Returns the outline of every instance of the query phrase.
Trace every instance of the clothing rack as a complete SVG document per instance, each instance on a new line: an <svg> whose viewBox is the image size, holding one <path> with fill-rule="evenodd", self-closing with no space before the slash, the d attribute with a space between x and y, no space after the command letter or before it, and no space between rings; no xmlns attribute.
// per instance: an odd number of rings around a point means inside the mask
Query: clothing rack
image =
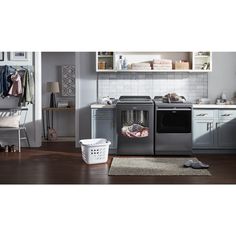
<svg viewBox="0 0 236 236"><path fill-rule="evenodd" d="M34 66L32 65L21 65L17 64L19 65L1 65L0 68L0 92L1 98L5 98L10 96L19 97L19 99L18 106L27 104L31 103L32 105L34 102L34 95L35 91L34 84ZM25 79L22 81L23 77ZM9 80L9 76L11 76L10 78ZM33 80L30 79L32 78Z"/></svg>
<svg viewBox="0 0 236 236"><path fill-rule="evenodd" d="M32 65L21 65L17 64L19 65L0 65L0 69L3 67L7 66L13 69L18 70L25 70L26 69L30 71L30 72L34 72L34 66Z"/></svg>

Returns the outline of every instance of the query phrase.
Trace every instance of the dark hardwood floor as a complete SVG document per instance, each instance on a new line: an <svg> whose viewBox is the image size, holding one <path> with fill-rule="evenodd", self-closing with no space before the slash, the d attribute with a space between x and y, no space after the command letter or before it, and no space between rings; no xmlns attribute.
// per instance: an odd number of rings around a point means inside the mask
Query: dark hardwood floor
<svg viewBox="0 0 236 236"><path fill-rule="evenodd" d="M211 176L108 176L108 171L113 155L110 156L107 164L92 165L88 165L83 162L80 151L79 149L74 148L74 143L46 143L40 148L23 149L21 153L8 153L0 152L0 183L3 184L236 184L236 155L227 154L227 155L220 154L208 155L195 155L198 159L211 165L210 168Z"/></svg>

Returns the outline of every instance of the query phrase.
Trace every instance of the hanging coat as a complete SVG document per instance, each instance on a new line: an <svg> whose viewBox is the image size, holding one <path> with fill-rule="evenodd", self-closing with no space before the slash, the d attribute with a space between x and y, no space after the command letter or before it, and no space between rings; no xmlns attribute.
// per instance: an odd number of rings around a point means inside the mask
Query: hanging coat
<svg viewBox="0 0 236 236"><path fill-rule="evenodd" d="M15 74L11 75L11 78L10 76L12 83L12 85L11 86L8 94L14 96L20 96L18 95L22 94L22 88L21 77L19 73L17 71Z"/></svg>
<svg viewBox="0 0 236 236"><path fill-rule="evenodd" d="M22 93L20 98L19 101L18 105L21 106L21 105L25 106L27 102L28 105L29 103L34 104L34 79L32 71L30 74L28 70L25 70L25 72L22 81Z"/></svg>
<svg viewBox="0 0 236 236"><path fill-rule="evenodd" d="M9 79L10 74L15 72L14 70L9 68L9 66L4 66L0 72L0 95L2 98L6 98L4 97L8 96L8 92L10 88L12 81L11 83L10 77Z"/></svg>

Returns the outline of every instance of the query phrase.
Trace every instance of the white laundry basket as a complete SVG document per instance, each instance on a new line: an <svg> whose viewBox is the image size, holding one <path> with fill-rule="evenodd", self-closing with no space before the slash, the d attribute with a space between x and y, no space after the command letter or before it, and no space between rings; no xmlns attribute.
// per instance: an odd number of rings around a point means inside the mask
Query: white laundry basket
<svg viewBox="0 0 236 236"><path fill-rule="evenodd" d="M88 164L93 164L106 163L108 159L109 146L111 143L111 142L105 139L102 139L99 138L95 139L86 139L80 140L81 147L82 153L82 157L84 161Z"/></svg>

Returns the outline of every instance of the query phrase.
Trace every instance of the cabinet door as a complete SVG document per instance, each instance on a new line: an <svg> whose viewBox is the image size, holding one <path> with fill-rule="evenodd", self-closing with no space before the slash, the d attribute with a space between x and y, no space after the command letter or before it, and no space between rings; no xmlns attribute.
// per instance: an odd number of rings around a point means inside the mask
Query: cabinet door
<svg viewBox="0 0 236 236"><path fill-rule="evenodd" d="M93 138L104 138L110 141L111 141L111 143L110 148L114 148L115 144L114 131L115 133L114 127L113 120L103 120L98 119L94 120L95 129L94 136Z"/></svg>
<svg viewBox="0 0 236 236"><path fill-rule="evenodd" d="M229 148L236 149L236 122L230 121L222 121L216 123L217 132L217 136L218 146L222 148Z"/></svg>
<svg viewBox="0 0 236 236"><path fill-rule="evenodd" d="M214 147L214 141L213 124L213 120L193 120L193 148L207 148Z"/></svg>
<svg viewBox="0 0 236 236"><path fill-rule="evenodd" d="M116 149L117 147L116 128L116 124L114 110L102 109L92 109L92 128L91 133L92 138L104 138L110 141L111 141L110 149Z"/></svg>

